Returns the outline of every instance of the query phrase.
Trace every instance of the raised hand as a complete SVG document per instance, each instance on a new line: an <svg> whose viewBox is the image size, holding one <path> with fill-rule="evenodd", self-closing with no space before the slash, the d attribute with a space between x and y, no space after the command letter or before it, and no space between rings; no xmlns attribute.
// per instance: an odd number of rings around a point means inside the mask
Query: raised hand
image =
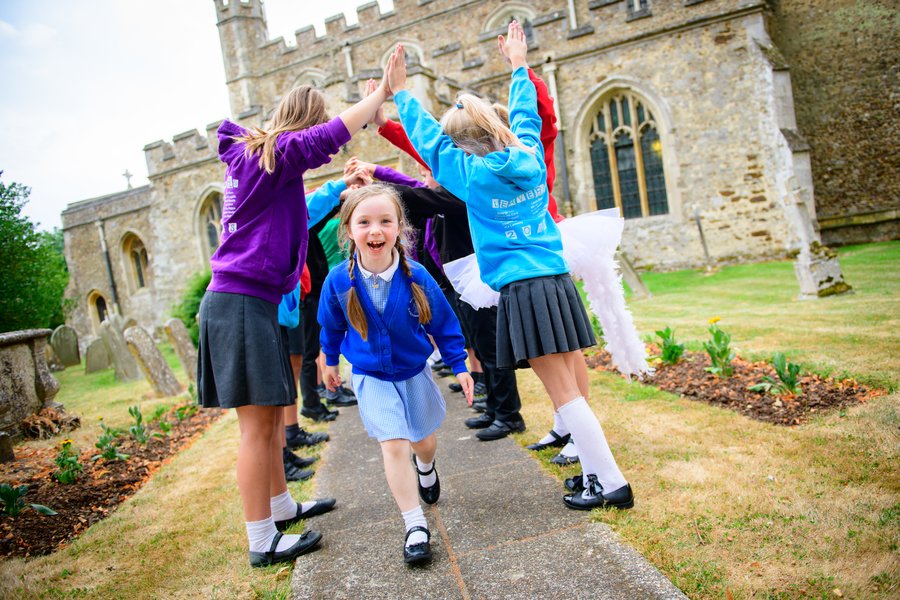
<svg viewBox="0 0 900 600"><path fill-rule="evenodd" d="M407 75L406 70L405 51L402 44L398 44L388 61L383 82L387 82L389 93L395 94L404 89L406 85L406 79Z"/></svg>
<svg viewBox="0 0 900 600"><path fill-rule="evenodd" d="M527 44L524 31L521 26L517 21L514 20L509 23L507 37L498 36L498 47L501 53L509 62L514 70L522 66L527 66L526 56L527 52Z"/></svg>
<svg viewBox="0 0 900 600"><path fill-rule="evenodd" d="M382 105L378 109L370 122L379 127L384 126L387 122ZM368 79L366 85L366 90L365 95L368 96L376 92L378 85L374 79Z"/></svg>

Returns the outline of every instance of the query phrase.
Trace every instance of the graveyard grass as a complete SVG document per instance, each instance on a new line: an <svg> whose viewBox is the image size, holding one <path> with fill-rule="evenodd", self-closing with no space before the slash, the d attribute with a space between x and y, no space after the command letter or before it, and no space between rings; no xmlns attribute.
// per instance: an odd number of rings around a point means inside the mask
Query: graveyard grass
<svg viewBox="0 0 900 600"><path fill-rule="evenodd" d="M793 429L756 422L726 410L691 401L605 373L591 372L592 402L622 468L636 490L637 504L630 512L593 512L593 518L610 525L692 598L778 598L895 597L900 589L900 474L896 468L900 443L900 376L896 359L900 354L900 242L846 248L839 252L844 274L856 293L817 301L799 301L790 261L724 268L710 276L690 271L645 276L654 297L629 302L642 335L668 325L695 350L706 336L707 318L719 316L741 354L769 358L776 349L817 372L845 373L892 391L865 404L815 418L808 424ZM238 422L231 412L215 423L202 438L170 460L137 494L63 550L51 556L0 561L0 597L149 597L288 598L290 571L277 568L254 570L247 566L244 529L234 476ZM127 407L139 400L146 416L163 400L149 400L147 383L116 384L107 372L85 376L79 367L57 375L63 386L58 399L83 417L84 427L73 436L77 445L91 443L99 432L97 415L118 426L128 423ZM528 431L515 437L523 446L539 438L553 425L550 404L532 372L519 374ZM577 467L559 468L549 463L554 451L546 450L538 456L549 473L562 478L578 473ZM290 486L298 499L314 496L315 480ZM180 381L187 381L170 351L165 351ZM547 498L565 510L559 497Z"/></svg>

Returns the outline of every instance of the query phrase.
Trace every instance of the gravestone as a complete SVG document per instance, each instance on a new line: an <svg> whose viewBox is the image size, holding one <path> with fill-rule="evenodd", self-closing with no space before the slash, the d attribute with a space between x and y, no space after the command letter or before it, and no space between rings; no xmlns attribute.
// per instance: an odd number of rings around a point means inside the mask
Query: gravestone
<svg viewBox="0 0 900 600"><path fill-rule="evenodd" d="M196 381L197 357L197 353L189 334L183 322L179 319L172 318L165 325L165 330L168 337L174 348L183 368L192 381Z"/></svg>
<svg viewBox="0 0 900 600"><path fill-rule="evenodd" d="M128 348L157 395L163 397L174 396L181 393L182 389L164 358L158 349L149 333L141 327L136 326L127 328L124 335Z"/></svg>
<svg viewBox="0 0 900 600"><path fill-rule="evenodd" d="M91 373L105 370L111 367L112 365L106 345L102 339L98 338L91 342L85 350L85 373Z"/></svg>
<svg viewBox="0 0 900 600"><path fill-rule="evenodd" d="M101 324L101 338L106 348L110 360L115 370L115 376L118 381L132 381L140 379L141 373L137 364L134 358L128 349L124 336L108 319Z"/></svg>
<svg viewBox="0 0 900 600"><path fill-rule="evenodd" d="M47 343L44 347L44 353L46 362L50 371L53 372L57 372L65 370L65 367L56 354L51 344Z"/></svg>
<svg viewBox="0 0 900 600"><path fill-rule="evenodd" d="M74 329L65 325L61 325L53 331L50 339L50 343L55 353L65 367L80 365L80 358L77 333Z"/></svg>

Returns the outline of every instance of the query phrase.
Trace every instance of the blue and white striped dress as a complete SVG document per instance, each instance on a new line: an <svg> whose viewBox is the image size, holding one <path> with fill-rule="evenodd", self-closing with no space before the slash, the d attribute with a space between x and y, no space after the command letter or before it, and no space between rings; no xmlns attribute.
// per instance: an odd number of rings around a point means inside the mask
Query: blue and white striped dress
<svg viewBox="0 0 900 600"><path fill-rule="evenodd" d="M426 364L418 375L403 381L385 381L369 375L352 374L352 384L358 399L359 410L364 425L370 437L376 438L379 442L394 439L405 439L416 443L427 437L439 427L446 414L446 405L439 388L433 379L431 370ZM375 275L359 266L365 290L379 314L383 313L399 262L396 251L393 265L385 272ZM400 285L406 282L401 278Z"/></svg>

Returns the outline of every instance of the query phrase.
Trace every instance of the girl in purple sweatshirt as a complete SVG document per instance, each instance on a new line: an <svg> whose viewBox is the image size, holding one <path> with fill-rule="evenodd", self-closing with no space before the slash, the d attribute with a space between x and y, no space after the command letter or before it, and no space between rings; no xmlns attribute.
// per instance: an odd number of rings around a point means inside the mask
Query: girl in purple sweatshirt
<svg viewBox="0 0 900 600"><path fill-rule="evenodd" d="M324 96L317 90L304 86L292 90L282 99L266 129L247 130L227 120L218 129L220 159L226 164L221 244L211 259L212 279L201 304L198 373L199 400L204 407L236 408L241 433L237 464L237 479L246 522L251 566L258 567L291 560L315 548L322 535L310 530L300 535L284 535L280 532L302 519L332 510L336 500L326 499L300 503L293 501L285 482L282 453L284 428L282 407L295 403L291 389L292 369L283 348L276 310L282 295L296 288L305 259L308 236L303 174L326 163L371 119L388 95L383 83L376 92L329 120L326 114ZM389 74L396 60L390 60L384 74Z"/></svg>

